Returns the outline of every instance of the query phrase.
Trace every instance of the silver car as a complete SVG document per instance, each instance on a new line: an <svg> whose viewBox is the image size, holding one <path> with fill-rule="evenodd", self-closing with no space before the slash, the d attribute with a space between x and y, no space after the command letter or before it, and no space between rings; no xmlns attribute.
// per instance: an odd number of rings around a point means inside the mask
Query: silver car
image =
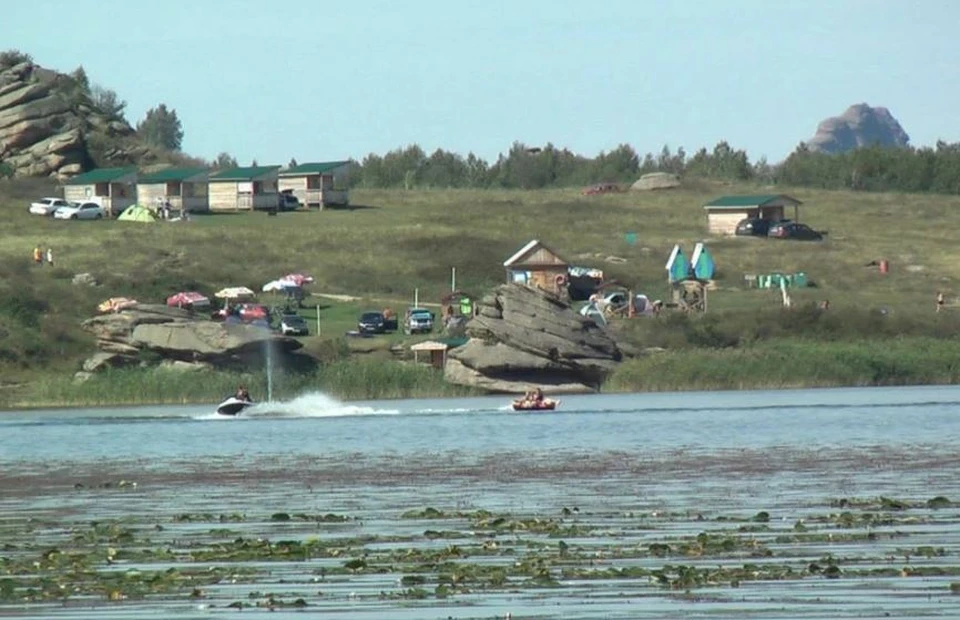
<svg viewBox="0 0 960 620"><path fill-rule="evenodd" d="M72 203L68 206L58 208L54 214L54 219L67 219L74 220L85 219L98 220L106 217L106 213L102 206L96 203L90 202Z"/></svg>

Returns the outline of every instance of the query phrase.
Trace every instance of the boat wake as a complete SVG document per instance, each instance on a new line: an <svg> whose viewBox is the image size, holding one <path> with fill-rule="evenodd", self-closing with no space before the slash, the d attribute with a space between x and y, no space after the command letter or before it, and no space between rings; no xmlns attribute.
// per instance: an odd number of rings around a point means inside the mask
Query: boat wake
<svg viewBox="0 0 960 620"><path fill-rule="evenodd" d="M237 416L226 416L215 413L204 414L195 418L201 420L284 418L313 418L359 416L388 415L398 414L400 410L392 409L384 409L367 406L346 404L321 393L308 393L289 401L275 401L258 403L247 409Z"/></svg>

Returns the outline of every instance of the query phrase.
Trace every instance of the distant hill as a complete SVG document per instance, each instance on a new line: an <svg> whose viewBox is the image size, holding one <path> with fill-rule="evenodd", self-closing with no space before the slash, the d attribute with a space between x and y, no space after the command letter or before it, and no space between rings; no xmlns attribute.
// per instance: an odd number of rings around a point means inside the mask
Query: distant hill
<svg viewBox="0 0 960 620"><path fill-rule="evenodd" d="M834 154L847 152L862 147L877 145L891 147L903 147L909 144L910 137L886 107L872 107L865 103L860 103L849 107L842 115L826 119L820 123L813 138L806 143L810 151Z"/></svg>
<svg viewBox="0 0 960 620"><path fill-rule="evenodd" d="M4 176L25 177L67 177L97 167L162 163L178 163L191 158L145 144L123 116L104 110L95 103L85 76L69 75L38 66L25 55L14 52L0 53L0 166Z"/></svg>

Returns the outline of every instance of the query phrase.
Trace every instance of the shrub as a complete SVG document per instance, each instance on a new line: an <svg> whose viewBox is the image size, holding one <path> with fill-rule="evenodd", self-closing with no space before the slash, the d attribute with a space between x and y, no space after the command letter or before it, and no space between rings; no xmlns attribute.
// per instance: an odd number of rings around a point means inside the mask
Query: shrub
<svg viewBox="0 0 960 620"><path fill-rule="evenodd" d="M31 56L18 50L11 49L1 52L0 53L0 69L12 67L23 62L32 62L33 60Z"/></svg>

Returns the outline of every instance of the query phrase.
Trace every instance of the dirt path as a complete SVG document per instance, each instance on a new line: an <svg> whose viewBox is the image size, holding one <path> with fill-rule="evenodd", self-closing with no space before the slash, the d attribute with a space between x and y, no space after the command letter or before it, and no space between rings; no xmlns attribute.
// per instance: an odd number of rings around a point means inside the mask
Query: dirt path
<svg viewBox="0 0 960 620"><path fill-rule="evenodd" d="M316 297L322 297L342 302L348 302L366 300L376 302L389 304L395 306L403 306L410 305L410 300L394 299L375 297L365 297L342 294L328 293L320 293L314 292L310 294ZM419 307L441 307L441 303L424 302L420 302Z"/></svg>

